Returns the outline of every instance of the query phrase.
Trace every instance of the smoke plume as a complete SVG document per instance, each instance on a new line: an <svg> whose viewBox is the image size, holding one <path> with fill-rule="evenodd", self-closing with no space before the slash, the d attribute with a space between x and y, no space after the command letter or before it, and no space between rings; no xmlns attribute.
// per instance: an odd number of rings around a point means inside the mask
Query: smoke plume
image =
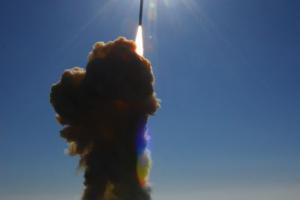
<svg viewBox="0 0 300 200"><path fill-rule="evenodd" d="M95 44L92 51L89 55L88 63L85 69L77 67L67 70L63 73L60 81L51 87L50 100L57 114L57 119L62 126L61 135L68 142L70 155L80 155L80 168L84 170L85 186L82 200L150 200L149 186L147 182L150 164L149 152L146 147L147 141L146 124L149 116L154 114L159 106L159 102L155 95L153 87L154 79L150 62L136 53L136 46L134 42L123 38L107 43L99 42Z"/></svg>

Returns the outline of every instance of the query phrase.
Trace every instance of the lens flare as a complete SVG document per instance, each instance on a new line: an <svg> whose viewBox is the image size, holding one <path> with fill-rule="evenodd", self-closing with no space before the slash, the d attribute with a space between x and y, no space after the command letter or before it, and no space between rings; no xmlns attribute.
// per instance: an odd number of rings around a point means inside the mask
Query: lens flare
<svg viewBox="0 0 300 200"><path fill-rule="evenodd" d="M136 37L135 42L137 47L136 49L136 53L140 55L141 56L145 55L144 54L143 39L143 33L142 26L138 26L137 34Z"/></svg>
<svg viewBox="0 0 300 200"><path fill-rule="evenodd" d="M137 161L137 175L139 182L142 187L149 187L149 178L152 165L151 157L151 153L149 147L150 135L149 137L148 131L146 127L143 127L143 129L139 130L136 143L137 147L138 160Z"/></svg>

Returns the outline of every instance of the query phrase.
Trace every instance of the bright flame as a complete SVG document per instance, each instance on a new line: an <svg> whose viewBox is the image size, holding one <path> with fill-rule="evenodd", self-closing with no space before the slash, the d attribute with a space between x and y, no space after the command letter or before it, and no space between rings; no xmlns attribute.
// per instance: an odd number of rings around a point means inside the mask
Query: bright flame
<svg viewBox="0 0 300 200"><path fill-rule="evenodd" d="M137 46L136 51L136 53L140 55L141 56L145 55L144 54L143 39L143 32L141 24L140 26L139 24L138 28L135 42Z"/></svg>

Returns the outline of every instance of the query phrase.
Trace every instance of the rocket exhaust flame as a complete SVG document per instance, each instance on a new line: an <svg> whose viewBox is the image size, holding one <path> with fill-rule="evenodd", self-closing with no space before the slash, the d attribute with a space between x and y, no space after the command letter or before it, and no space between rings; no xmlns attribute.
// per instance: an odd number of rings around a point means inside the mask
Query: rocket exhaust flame
<svg viewBox="0 0 300 200"><path fill-rule="evenodd" d="M136 45L136 53L141 56L145 55L144 54L143 38L143 32L141 24L140 26L139 24L138 28L135 41Z"/></svg>

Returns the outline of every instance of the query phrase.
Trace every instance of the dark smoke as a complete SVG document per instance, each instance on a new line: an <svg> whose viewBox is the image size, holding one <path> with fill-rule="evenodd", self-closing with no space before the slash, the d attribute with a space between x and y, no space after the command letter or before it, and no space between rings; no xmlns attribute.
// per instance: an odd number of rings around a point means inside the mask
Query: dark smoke
<svg viewBox="0 0 300 200"><path fill-rule="evenodd" d="M159 106L159 102L154 93L153 84L154 79L150 62L143 57L137 55L135 43L124 38L118 38L117 40L107 43L96 43L90 55L86 69L75 67L64 72L60 81L51 88L50 100L57 114L57 119L64 126L60 135L68 141L70 155L80 155L80 166L84 171L85 189L81 200L150 200L149 186L141 183L137 174L138 151L141 146L145 149L146 141L144 136L146 123L149 116L154 114Z"/></svg>

